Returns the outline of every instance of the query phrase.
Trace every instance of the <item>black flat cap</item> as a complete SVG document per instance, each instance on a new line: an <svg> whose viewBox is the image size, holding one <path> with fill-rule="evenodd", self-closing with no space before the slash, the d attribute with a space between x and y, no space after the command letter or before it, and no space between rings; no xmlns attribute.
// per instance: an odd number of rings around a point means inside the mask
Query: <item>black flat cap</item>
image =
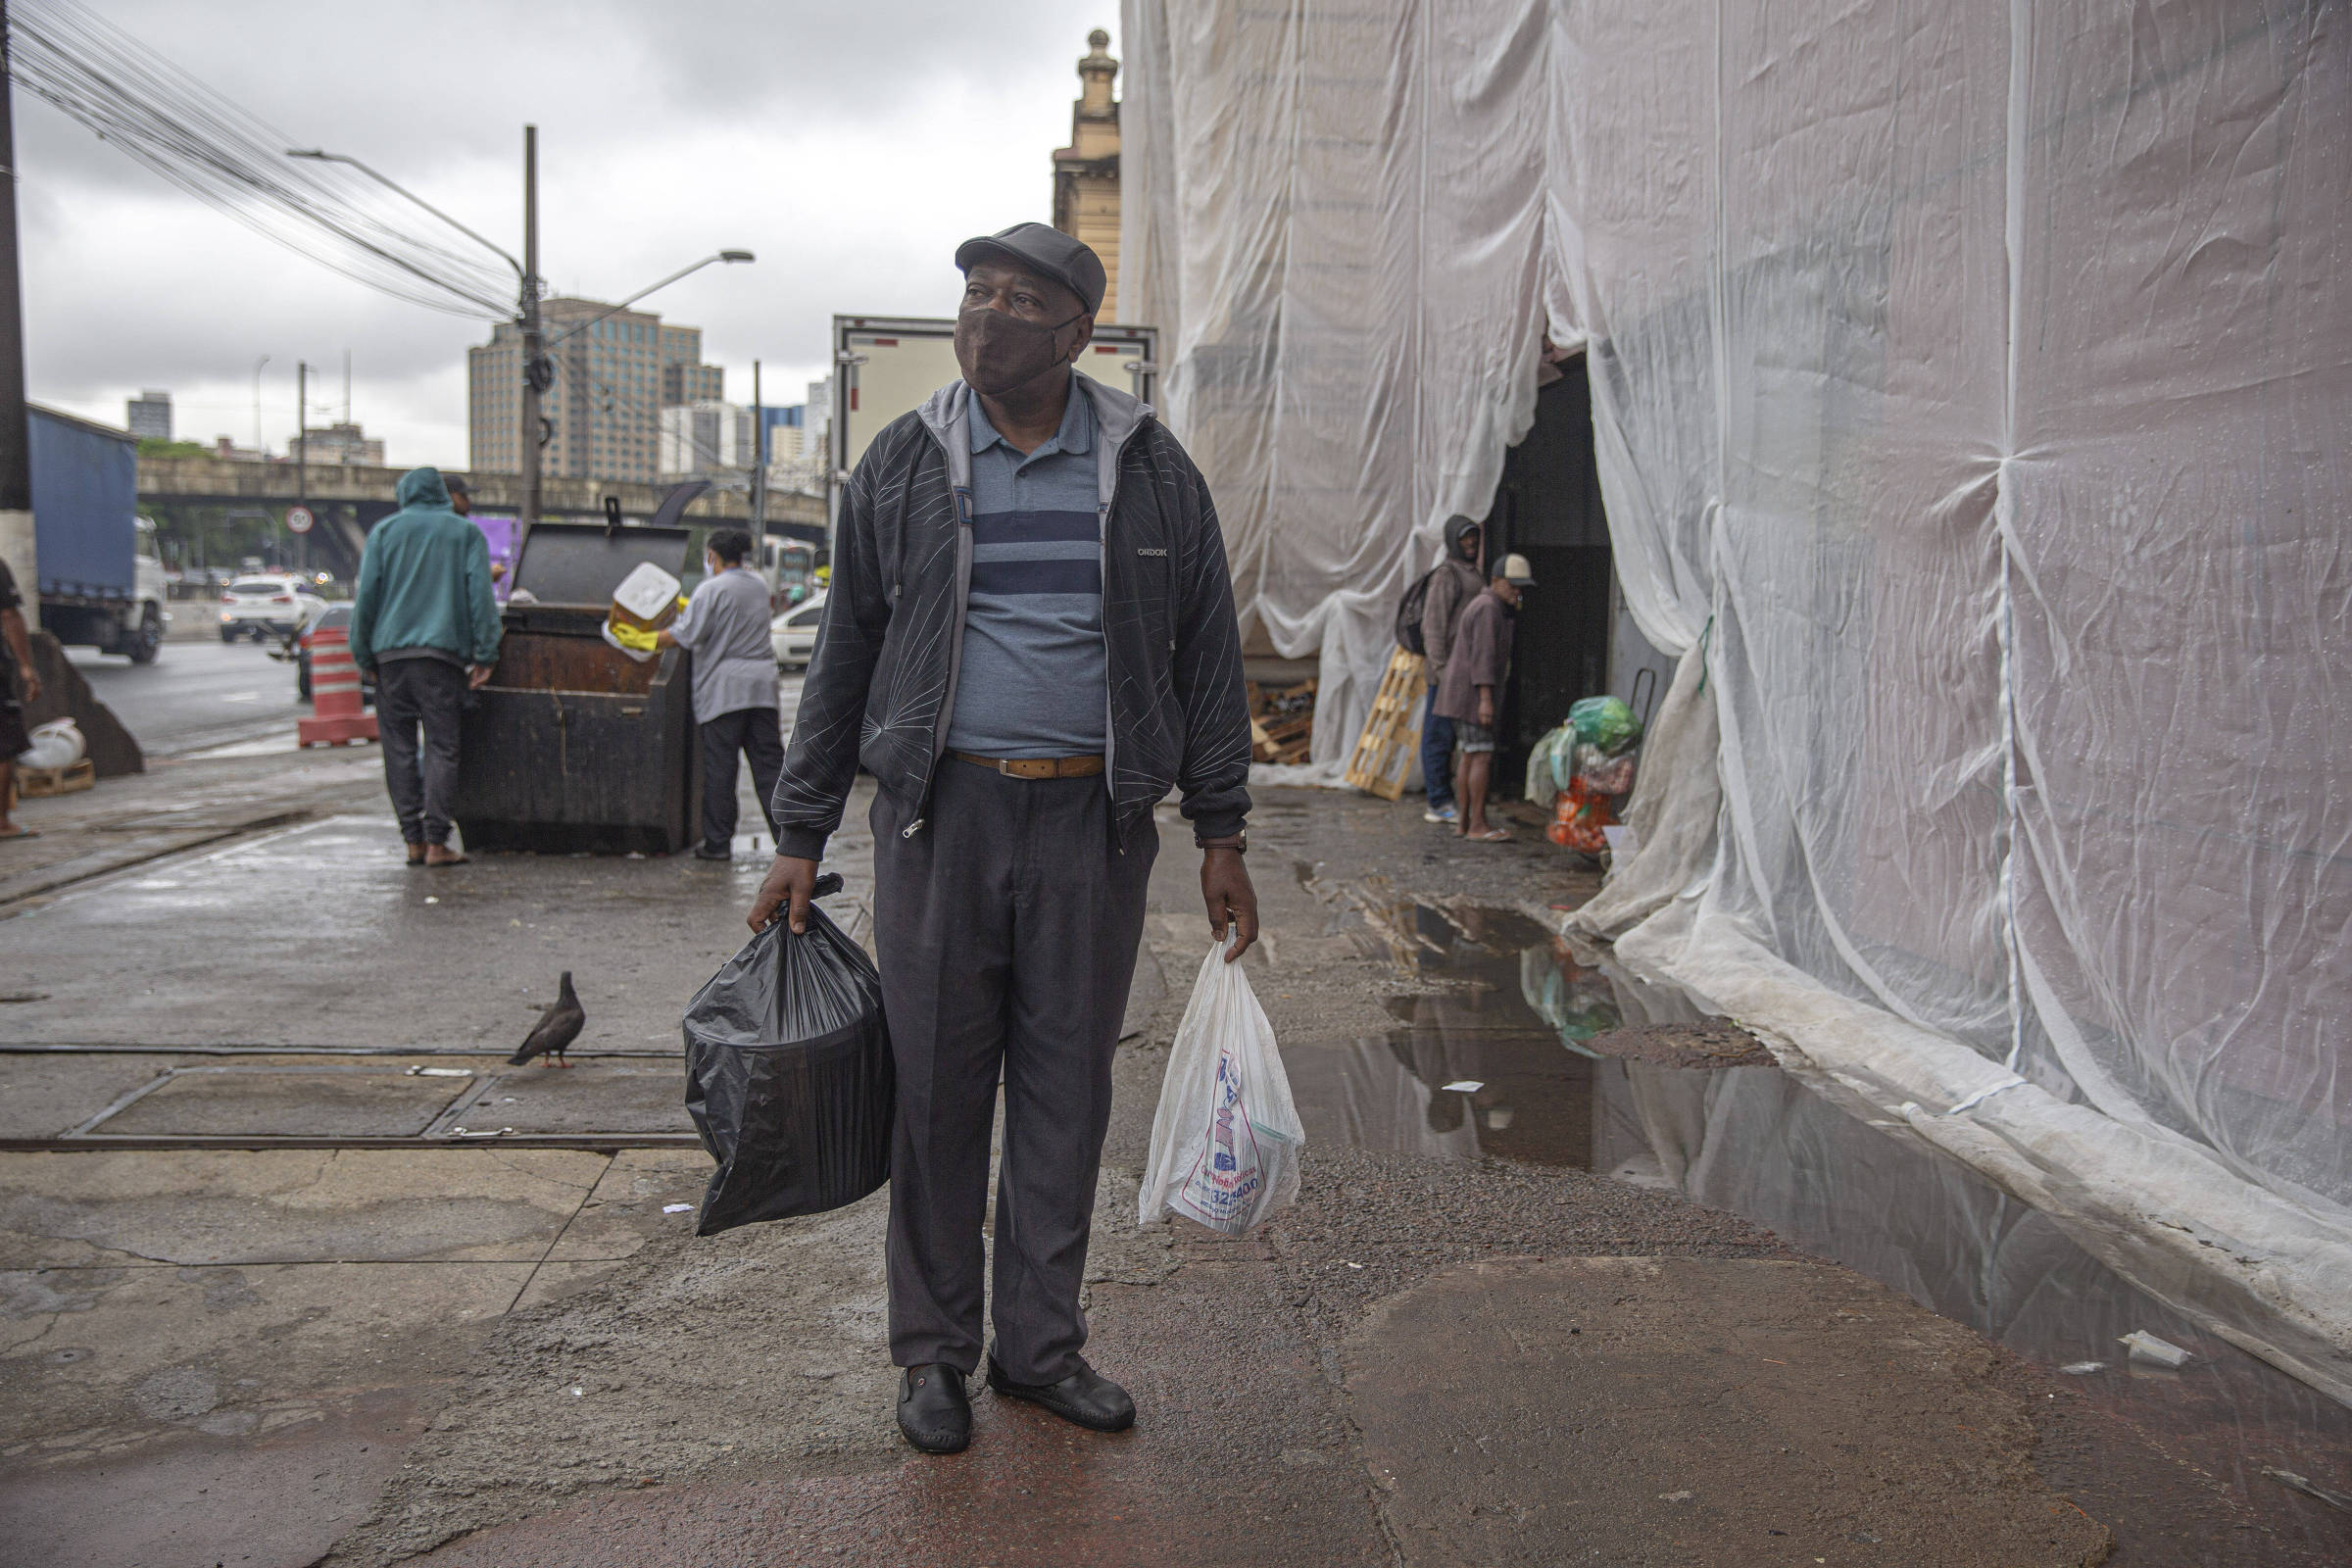
<svg viewBox="0 0 2352 1568"><path fill-rule="evenodd" d="M470 486L463 476L444 473L443 478L444 486L447 492L453 495L470 495Z"/></svg>
<svg viewBox="0 0 2352 1568"><path fill-rule="evenodd" d="M976 264L993 258L1005 260L1062 284L1081 300L1089 314L1099 312L1106 286L1106 275L1102 261L1091 248L1071 236L1043 223L1032 221L1013 225L993 235L973 238L958 247L954 261L957 269L967 273Z"/></svg>

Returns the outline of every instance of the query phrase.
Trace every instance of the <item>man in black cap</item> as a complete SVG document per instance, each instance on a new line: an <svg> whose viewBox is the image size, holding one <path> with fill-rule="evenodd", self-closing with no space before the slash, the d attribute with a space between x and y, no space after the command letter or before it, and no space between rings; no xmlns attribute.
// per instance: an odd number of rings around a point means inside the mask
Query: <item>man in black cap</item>
<svg viewBox="0 0 2352 1568"><path fill-rule="evenodd" d="M1106 278L1090 248L1041 223L1023 223L958 248L965 285L955 340L961 376L874 437L844 494L823 622L772 807L779 853L750 917L756 930L782 914L796 932L859 762L874 774L875 943L898 1075L889 1247L890 1330L902 1432L921 1450L952 1453L970 1441L965 1382L983 1356L983 1245L992 1121L1001 1076L1005 1121L996 1205L991 1388L1100 1431L1132 1425L1133 1401L1081 1358L1087 1327L1078 1303L1111 1090L1110 1065L1142 932L1147 882L1159 840L1152 808L1174 787L1195 829L1209 924L1232 960L1256 938L1257 908L1243 858L1250 740L1239 634L1223 543L1204 481L1175 439L1137 399L1072 371L1089 341Z"/></svg>

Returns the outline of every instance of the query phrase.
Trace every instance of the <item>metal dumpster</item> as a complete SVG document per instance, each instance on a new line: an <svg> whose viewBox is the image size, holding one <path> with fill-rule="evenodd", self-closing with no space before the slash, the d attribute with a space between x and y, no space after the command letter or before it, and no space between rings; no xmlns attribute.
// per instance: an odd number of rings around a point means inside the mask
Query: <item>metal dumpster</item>
<svg viewBox="0 0 2352 1568"><path fill-rule="evenodd" d="M688 847L699 827L700 756L691 701L689 655L673 648L641 664L602 639L612 589L642 562L684 576L691 535L686 528L539 522L528 530L515 564L499 664L465 715L456 818L467 850L553 853L673 853Z"/></svg>

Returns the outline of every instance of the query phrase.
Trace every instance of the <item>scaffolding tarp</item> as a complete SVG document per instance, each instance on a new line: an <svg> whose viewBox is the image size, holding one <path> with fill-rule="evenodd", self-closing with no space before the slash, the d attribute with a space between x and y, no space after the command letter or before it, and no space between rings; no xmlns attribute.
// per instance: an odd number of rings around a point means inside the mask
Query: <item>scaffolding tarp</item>
<svg viewBox="0 0 2352 1568"><path fill-rule="evenodd" d="M2340 1396L2352 1395L2352 21L2340 0L1984 0L1934 8L1886 0L1429 0L1335 8L1294 0L1125 0L1124 247L1135 317L1164 328L1163 409L1215 489L1246 616L1286 656L1323 659L1314 762L1343 764L1386 662L1392 610L1452 512L1485 514L1507 448L1530 427L1542 340L1583 345L1613 554L1627 608L1647 640L1685 662L1633 808L1643 845L1586 921L1642 965L1730 1006L2011 1185L2028 1185L2138 1279ZM2190 1213L2191 1241L2151 1238Z"/></svg>

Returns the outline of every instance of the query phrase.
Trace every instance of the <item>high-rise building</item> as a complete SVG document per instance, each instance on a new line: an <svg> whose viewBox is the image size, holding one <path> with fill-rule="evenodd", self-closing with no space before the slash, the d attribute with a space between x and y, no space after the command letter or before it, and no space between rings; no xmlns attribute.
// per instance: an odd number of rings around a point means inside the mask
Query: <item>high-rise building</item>
<svg viewBox="0 0 2352 1568"><path fill-rule="evenodd" d="M170 391L149 389L126 401L126 428L135 439L172 440L172 408Z"/></svg>
<svg viewBox="0 0 2352 1568"><path fill-rule="evenodd" d="M701 364L700 328L665 326L662 327L662 405L666 407L724 400L723 367Z"/></svg>
<svg viewBox="0 0 2352 1568"><path fill-rule="evenodd" d="M549 433L541 455L545 475L651 481L661 472L662 410L672 405L672 387L713 394L676 399L684 403L711 402L724 377L719 367L701 365L701 329L664 324L655 313L619 310L589 300L555 297L542 304L543 328L555 377L541 403ZM469 466L476 471L514 473L519 466L521 350L519 328L501 321L488 344L469 349Z"/></svg>
<svg viewBox="0 0 2352 1568"><path fill-rule="evenodd" d="M1053 226L1084 242L1100 256L1106 273L1106 290L1097 318L1105 322L1117 321L1120 215L1119 165L1120 142L1119 106L1111 94L1119 64L1107 54L1108 34L1099 27L1088 34L1089 51L1076 66L1082 81L1082 96L1074 102L1071 145L1054 152Z"/></svg>
<svg viewBox="0 0 2352 1568"><path fill-rule="evenodd" d="M767 432L768 450L771 460L784 452L788 442L791 455L798 456L805 446L806 430L806 409L804 405L778 406L770 405L758 410L760 420Z"/></svg>
<svg viewBox="0 0 2352 1568"><path fill-rule="evenodd" d="M806 449L811 452L821 452L827 448L830 428L832 377L826 377L808 384L803 420Z"/></svg>
<svg viewBox="0 0 2352 1568"><path fill-rule="evenodd" d="M712 399L664 409L660 412L659 476L686 477L752 468L756 466L755 427L752 410Z"/></svg>

